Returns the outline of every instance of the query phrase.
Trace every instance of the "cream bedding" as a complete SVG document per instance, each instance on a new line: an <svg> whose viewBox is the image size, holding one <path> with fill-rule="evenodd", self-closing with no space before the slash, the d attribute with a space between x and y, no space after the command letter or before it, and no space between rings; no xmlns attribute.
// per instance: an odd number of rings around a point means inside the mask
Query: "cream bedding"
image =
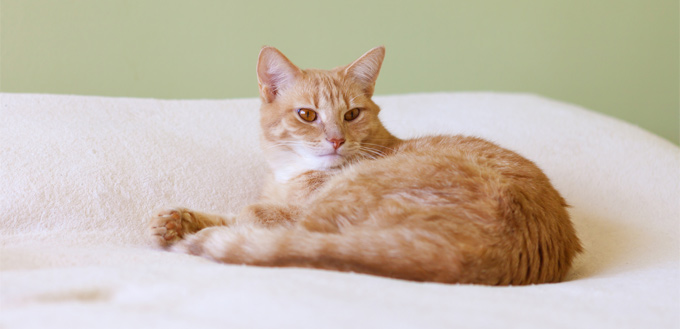
<svg viewBox="0 0 680 329"><path fill-rule="evenodd" d="M254 99L222 100L163 100L0 93L0 328L450 328L676 328L680 327L680 148L629 124L574 106L527 94L441 93L376 97L384 123L396 136L407 137L438 133L461 133L488 138L537 162L572 206L569 211L586 248L566 283L520 287L496 287L418 283L347 273L295 268L279 269L216 264L202 258L159 251L146 244L145 224L153 208L176 205L222 213L234 212L256 199L266 168L258 148L258 101Z"/></svg>

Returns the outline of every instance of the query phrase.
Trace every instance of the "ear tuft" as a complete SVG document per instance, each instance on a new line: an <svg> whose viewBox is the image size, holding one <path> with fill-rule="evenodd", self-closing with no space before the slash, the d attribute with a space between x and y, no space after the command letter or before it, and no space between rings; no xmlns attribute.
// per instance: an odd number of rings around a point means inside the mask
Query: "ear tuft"
<svg viewBox="0 0 680 329"><path fill-rule="evenodd" d="M361 85L369 95L372 95L374 88L385 54L385 46L380 46L370 50L363 55L348 66L345 70L346 75L352 78Z"/></svg>
<svg viewBox="0 0 680 329"><path fill-rule="evenodd" d="M258 82L261 98L266 102L272 102L280 92L292 85L297 78L302 74L302 71L283 55L280 51L273 47L263 47L260 52L257 65L257 70Z"/></svg>

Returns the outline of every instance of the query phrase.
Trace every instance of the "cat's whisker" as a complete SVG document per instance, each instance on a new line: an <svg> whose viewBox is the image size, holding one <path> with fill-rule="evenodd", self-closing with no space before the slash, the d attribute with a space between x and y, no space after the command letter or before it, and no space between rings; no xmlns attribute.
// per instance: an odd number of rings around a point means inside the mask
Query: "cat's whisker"
<svg viewBox="0 0 680 329"><path fill-rule="evenodd" d="M379 151L372 149L364 149L361 151L367 152L376 156L380 156L381 157L385 155L385 154Z"/></svg>
<svg viewBox="0 0 680 329"><path fill-rule="evenodd" d="M385 154L377 150L370 148L364 147L360 147L359 150L360 153L365 156L375 159L378 157L383 157Z"/></svg>
<svg viewBox="0 0 680 329"><path fill-rule="evenodd" d="M364 153L365 154L367 153L372 155L375 156L381 157L385 155L381 153L374 150L362 150Z"/></svg>
<svg viewBox="0 0 680 329"><path fill-rule="evenodd" d="M363 142L362 141L362 145L368 145L375 146L390 150L391 151L395 152L397 151L393 148L378 144Z"/></svg>
<svg viewBox="0 0 680 329"><path fill-rule="evenodd" d="M267 150L279 147L290 146L293 144L288 144L276 143L278 144L274 144L263 147L263 150Z"/></svg>
<svg viewBox="0 0 680 329"><path fill-rule="evenodd" d="M262 148L266 150L278 147L289 146L305 146L309 147L314 145L314 143L303 141L278 141L278 142L268 145Z"/></svg>
<svg viewBox="0 0 680 329"><path fill-rule="evenodd" d="M360 154L364 159L367 158L373 160L378 159L374 156L363 152L360 152ZM360 159L355 159L354 163L356 163L360 161Z"/></svg>
<svg viewBox="0 0 680 329"><path fill-rule="evenodd" d="M360 148L363 149L372 150L378 152L382 154L385 154L385 151L382 150L374 147L372 146L361 145Z"/></svg>

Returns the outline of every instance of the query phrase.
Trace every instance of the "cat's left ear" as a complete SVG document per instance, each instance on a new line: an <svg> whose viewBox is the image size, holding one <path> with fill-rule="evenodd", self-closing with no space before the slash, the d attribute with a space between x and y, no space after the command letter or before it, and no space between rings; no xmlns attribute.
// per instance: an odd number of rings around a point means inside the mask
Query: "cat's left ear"
<svg viewBox="0 0 680 329"><path fill-rule="evenodd" d="M353 79L358 83L359 83L369 96L372 96L374 88L385 54L385 46L380 46L370 50L352 63L345 69L345 74Z"/></svg>

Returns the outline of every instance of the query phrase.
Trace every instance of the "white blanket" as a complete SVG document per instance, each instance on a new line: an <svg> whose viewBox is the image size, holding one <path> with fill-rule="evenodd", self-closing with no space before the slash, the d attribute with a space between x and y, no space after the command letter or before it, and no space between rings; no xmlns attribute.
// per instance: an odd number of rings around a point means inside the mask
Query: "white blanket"
<svg viewBox="0 0 680 329"><path fill-rule="evenodd" d="M254 99L183 101L48 95L0 94L0 118L0 328L457 328L679 328L680 316L680 148L632 125L573 106L526 94L444 93L376 97L385 126L398 136L408 137L438 133L467 134L488 138L537 162L571 206L570 213L586 250L565 283L519 287L496 287L418 283L355 274L296 268L263 268L219 264L197 257L154 250L146 241L146 221L154 207L177 205L219 213L235 212L256 199L266 170L258 145L258 101Z"/></svg>

